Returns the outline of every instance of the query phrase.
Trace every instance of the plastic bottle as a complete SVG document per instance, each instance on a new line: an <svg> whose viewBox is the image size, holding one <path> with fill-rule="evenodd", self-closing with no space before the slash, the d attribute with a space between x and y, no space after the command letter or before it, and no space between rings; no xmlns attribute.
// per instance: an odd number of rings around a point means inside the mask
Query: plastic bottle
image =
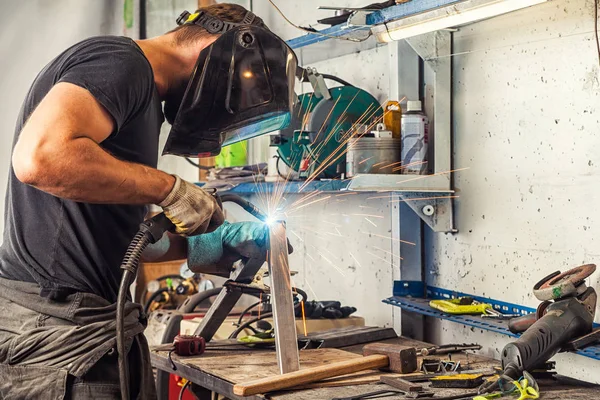
<svg viewBox="0 0 600 400"><path fill-rule="evenodd" d="M400 103L398 101L390 100L385 103L384 108L385 111L383 120L386 128L392 132L392 137L397 138L401 138L401 119L402 115Z"/></svg>
<svg viewBox="0 0 600 400"><path fill-rule="evenodd" d="M429 122L421 107L421 101L407 101L407 112L402 114L401 125L401 157L403 168L402 170L404 174L425 174L427 170L428 131L429 126Z"/></svg>

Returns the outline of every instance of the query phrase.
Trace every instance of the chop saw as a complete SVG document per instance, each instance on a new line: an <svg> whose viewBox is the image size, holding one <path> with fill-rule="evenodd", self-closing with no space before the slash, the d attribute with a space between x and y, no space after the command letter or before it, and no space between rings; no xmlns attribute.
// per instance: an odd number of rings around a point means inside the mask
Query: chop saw
<svg viewBox="0 0 600 400"><path fill-rule="evenodd" d="M311 83L314 91L299 95L295 104L290 125L271 138L271 146L276 146L279 159L293 170L299 173L300 178L306 179L316 171L324 178L335 178L344 173L346 162L345 152L348 139L362 129L370 129L383 118L383 110L378 101L369 93L331 75L319 74L313 69L305 69L302 79ZM335 80L344 86L328 88L325 83L325 79Z"/></svg>

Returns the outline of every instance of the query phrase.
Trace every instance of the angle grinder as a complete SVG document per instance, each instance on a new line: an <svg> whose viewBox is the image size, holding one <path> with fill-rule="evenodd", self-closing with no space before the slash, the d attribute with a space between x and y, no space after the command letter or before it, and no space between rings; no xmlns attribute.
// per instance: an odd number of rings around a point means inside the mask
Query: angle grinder
<svg viewBox="0 0 600 400"><path fill-rule="evenodd" d="M515 380L522 376L524 371L529 371L541 367L552 357L562 349L564 345L573 339L588 334L592 330L597 298L596 290L585 285L585 279L593 273L597 267L593 264L587 264L562 273L556 272L544 278L534 286L534 294L545 306L538 310L537 320L515 341L505 346L502 352L502 364L505 375Z"/></svg>

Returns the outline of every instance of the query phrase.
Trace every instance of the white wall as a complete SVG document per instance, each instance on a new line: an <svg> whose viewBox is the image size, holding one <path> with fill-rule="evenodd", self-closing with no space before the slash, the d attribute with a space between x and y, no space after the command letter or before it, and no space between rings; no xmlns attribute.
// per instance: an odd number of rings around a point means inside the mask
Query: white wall
<svg viewBox="0 0 600 400"><path fill-rule="evenodd" d="M0 208L3 212L10 157L15 125L21 104L34 78L43 66L65 49L78 41L91 36L106 34L123 34L123 2L116 0L107 1L79 0L46 1L42 0L3 0L0 14L0 25L2 29L2 39L0 43L0 70L2 74L0 81L0 157ZM3 231L4 221L0 218L0 232Z"/></svg>
<svg viewBox="0 0 600 400"><path fill-rule="evenodd" d="M391 295L394 276L394 270L398 269L399 259L392 257L392 242L387 238L391 231L391 217L393 210L399 205L390 203L389 199L369 199L373 194L344 195L340 193L325 193L309 198L313 204L289 213L286 223L288 238L295 250L289 257L291 270L299 273L292 278L292 284L306 290L310 300L339 300L343 305L354 306L359 310L356 314L365 318L367 325L374 326L394 326L393 308L381 303L382 294ZM236 206L227 205L227 220L247 220L254 219ZM287 194L281 204L289 206L298 201L303 195ZM265 210L267 197L254 195L250 200ZM364 215L374 215L368 218L371 222L367 222Z"/></svg>
<svg viewBox="0 0 600 400"><path fill-rule="evenodd" d="M456 222L460 233L456 235L437 234L429 237L428 283L437 286L535 307L538 303L530 291L537 281L551 272L587 263L600 263L600 217L595 204L600 197L600 70L593 34L593 1L555 0L545 4L462 28L454 37L454 93L454 166L471 168L455 176L455 185L460 198L456 203ZM437 342L478 342L485 346L484 353L497 358L508 338L487 332L483 333L448 322L431 324L430 337ZM600 383L600 364L596 361L573 355L556 357L558 371ZM600 271L589 282L599 291Z"/></svg>

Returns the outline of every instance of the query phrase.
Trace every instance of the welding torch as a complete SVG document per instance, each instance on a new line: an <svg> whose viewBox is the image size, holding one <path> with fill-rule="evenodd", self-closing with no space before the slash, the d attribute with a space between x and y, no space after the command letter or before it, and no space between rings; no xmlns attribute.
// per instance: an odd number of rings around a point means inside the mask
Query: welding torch
<svg viewBox="0 0 600 400"><path fill-rule="evenodd" d="M130 286L136 278L140 259L145 248L161 239L165 232L174 230L174 224L168 219L164 213L160 213L142 222L138 231L129 245L120 267L123 271L117 299L116 322L116 336L121 394L122 400L129 400L129 373L125 337L125 305L127 301ZM266 223L268 216L250 202L235 194L218 195L215 190L212 194L221 208L224 202L233 202L260 220Z"/></svg>

